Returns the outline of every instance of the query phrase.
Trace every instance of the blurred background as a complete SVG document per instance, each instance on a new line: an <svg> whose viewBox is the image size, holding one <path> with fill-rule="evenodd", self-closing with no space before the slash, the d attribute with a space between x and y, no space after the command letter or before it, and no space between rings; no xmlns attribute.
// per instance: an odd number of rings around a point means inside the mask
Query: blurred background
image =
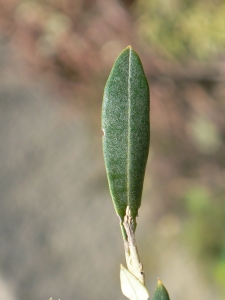
<svg viewBox="0 0 225 300"><path fill-rule="evenodd" d="M58 299L125 299L120 291L119 274L119 263L125 264L123 245L117 217L110 198L103 161L101 142L101 108L103 89L114 60L126 46L131 45L140 55L151 89L151 147L146 173L142 204L139 213L137 232L139 251L146 275L146 284L152 296L159 276L169 291L172 300L209 299L225 300L225 71L225 1L191 0L36 0L0 0L0 241L0 299L5 300L33 299L37 300Z"/></svg>

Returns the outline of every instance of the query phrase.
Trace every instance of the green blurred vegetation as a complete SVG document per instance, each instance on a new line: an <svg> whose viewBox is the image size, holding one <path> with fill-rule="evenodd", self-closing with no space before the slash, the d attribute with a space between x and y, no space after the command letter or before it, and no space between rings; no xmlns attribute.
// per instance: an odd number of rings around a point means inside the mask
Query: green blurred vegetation
<svg viewBox="0 0 225 300"><path fill-rule="evenodd" d="M186 229L187 229L188 241L207 270L208 276L215 279L225 294L224 278L225 280L225 240L224 229L225 211L224 190L217 194L213 194L204 186L197 185L189 188L185 196L185 201L189 216Z"/></svg>
<svg viewBox="0 0 225 300"><path fill-rule="evenodd" d="M206 60L214 58L217 58L220 53L224 52L225 46L225 41L224 37L225 31L225 1L211 1L199 0L195 1L191 0L171 0L165 1L161 0L153 1L139 0L137 3L137 9L139 16L139 26L141 34L149 43L152 46L164 56L170 59L182 59L193 58L201 60Z"/></svg>

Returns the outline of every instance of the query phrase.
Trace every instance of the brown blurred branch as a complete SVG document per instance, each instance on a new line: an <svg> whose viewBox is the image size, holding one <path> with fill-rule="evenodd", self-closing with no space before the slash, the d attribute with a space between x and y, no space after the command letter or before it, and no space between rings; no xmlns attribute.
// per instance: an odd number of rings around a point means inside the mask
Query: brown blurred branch
<svg viewBox="0 0 225 300"><path fill-rule="evenodd" d="M152 69L147 69L147 73L148 77L153 79L158 78L166 77L178 82L180 81L204 83L217 83L225 81L225 62L206 63L194 62L188 65L176 65L176 63L160 62L160 66L156 66L156 68Z"/></svg>

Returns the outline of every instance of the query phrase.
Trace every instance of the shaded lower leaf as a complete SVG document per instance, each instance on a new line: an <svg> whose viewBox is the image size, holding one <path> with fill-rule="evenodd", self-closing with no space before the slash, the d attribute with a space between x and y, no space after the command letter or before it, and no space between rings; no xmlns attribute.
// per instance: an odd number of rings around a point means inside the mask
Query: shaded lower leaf
<svg viewBox="0 0 225 300"><path fill-rule="evenodd" d="M133 300L145 300L149 299L149 294L147 290L144 285L140 282L141 281L129 271L121 264L120 267L120 274L121 288L123 293L128 299Z"/></svg>
<svg viewBox="0 0 225 300"><path fill-rule="evenodd" d="M158 279L158 284L153 297L153 300L170 300L169 295L166 289L162 283L161 280Z"/></svg>

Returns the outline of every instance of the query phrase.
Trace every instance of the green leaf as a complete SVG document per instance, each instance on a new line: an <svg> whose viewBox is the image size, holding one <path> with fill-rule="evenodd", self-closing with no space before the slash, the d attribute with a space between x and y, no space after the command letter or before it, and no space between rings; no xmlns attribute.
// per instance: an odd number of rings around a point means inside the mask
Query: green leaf
<svg viewBox="0 0 225 300"><path fill-rule="evenodd" d="M127 206L129 206L134 223L141 203L144 176L149 149L150 132L149 115L149 89L147 80L139 57L135 51L129 46L121 53L115 62L105 87L103 100L102 117L102 128L104 133L103 140L103 145L104 159L106 168L110 191L116 211L122 223L124 218Z"/></svg>
<svg viewBox="0 0 225 300"><path fill-rule="evenodd" d="M123 293L128 299L133 300L145 300L149 299L149 294L147 290L143 284L139 281L140 280L129 271L121 264L120 267L120 276L121 288Z"/></svg>
<svg viewBox="0 0 225 300"><path fill-rule="evenodd" d="M155 291L153 298L153 300L170 300L169 295L166 289L162 283L161 280L158 279L158 285Z"/></svg>

